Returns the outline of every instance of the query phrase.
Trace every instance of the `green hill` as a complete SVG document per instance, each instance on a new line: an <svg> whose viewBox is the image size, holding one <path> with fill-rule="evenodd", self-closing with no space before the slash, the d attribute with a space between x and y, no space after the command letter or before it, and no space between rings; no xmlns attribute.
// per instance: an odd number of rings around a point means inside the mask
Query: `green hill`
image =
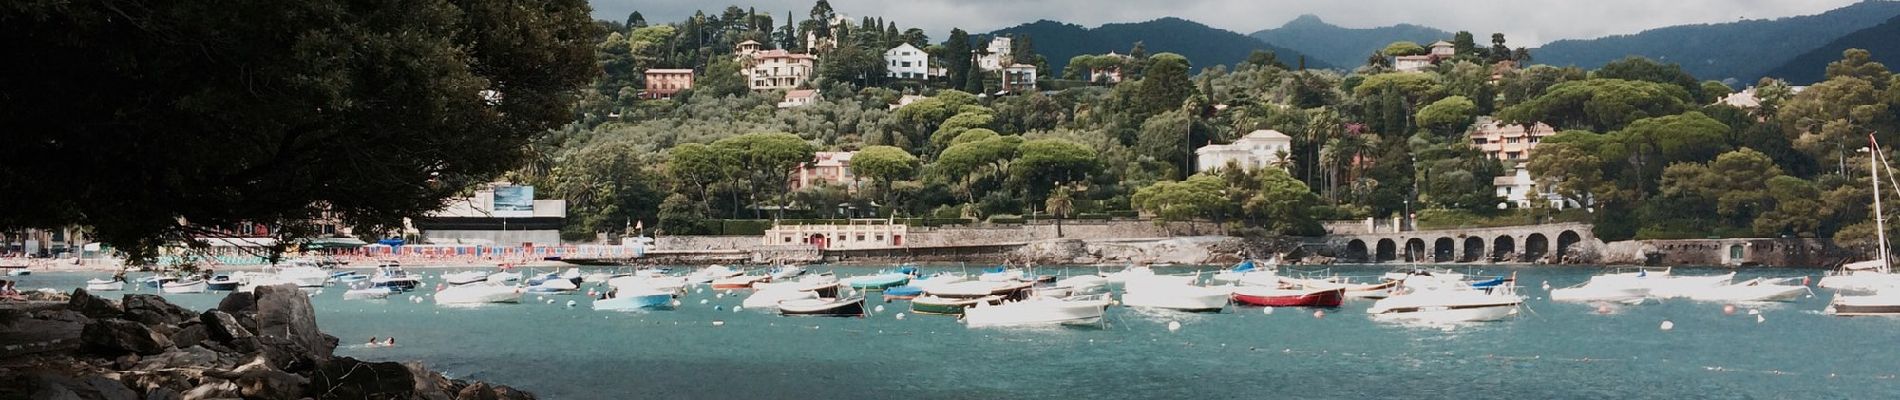
<svg viewBox="0 0 1900 400"><path fill-rule="evenodd" d="M1232 65L1244 60L1255 50L1266 50L1275 52L1280 60L1292 66L1297 66L1301 52L1273 45L1235 32L1214 28L1195 22L1170 17L1145 22L1108 24L1092 29L1073 24L1044 20L994 31L990 35L1028 35L1032 39L1036 51L1047 59L1052 74L1059 73L1073 56L1085 54L1100 54L1110 52L1128 53L1135 42L1143 42L1148 53L1173 52L1187 57L1196 69L1214 65ZM1307 68L1325 68L1332 65L1309 57L1306 63Z"/></svg>
<svg viewBox="0 0 1900 400"><path fill-rule="evenodd" d="M1550 43L1532 51L1537 63L1597 68L1608 62L1634 55L1681 64L1684 69L1700 79L1751 82L1794 58L1851 33L1880 24L1900 15L1900 2L1870 0L1820 14L1765 20L1749 20L1729 23L1686 25L1653 29L1630 35L1619 35L1587 40L1563 40Z"/></svg>
<svg viewBox="0 0 1900 400"><path fill-rule="evenodd" d="M1887 65L1891 68L1900 67L1900 35L1900 17L1895 17L1882 24L1846 35L1818 48L1798 56L1784 64L1769 71L1766 76L1781 78L1795 85L1807 85L1823 80L1828 63L1842 59L1842 51L1852 48L1867 49L1875 60Z"/></svg>
<svg viewBox="0 0 1900 400"><path fill-rule="evenodd" d="M1423 45L1439 40L1451 40L1452 33L1430 27L1408 24L1402 24L1384 27L1358 29L1341 27L1324 22L1319 17L1308 14L1299 17L1277 28L1254 32L1250 36L1260 40L1296 50L1335 66L1355 66L1363 63L1370 54L1395 41L1412 41Z"/></svg>

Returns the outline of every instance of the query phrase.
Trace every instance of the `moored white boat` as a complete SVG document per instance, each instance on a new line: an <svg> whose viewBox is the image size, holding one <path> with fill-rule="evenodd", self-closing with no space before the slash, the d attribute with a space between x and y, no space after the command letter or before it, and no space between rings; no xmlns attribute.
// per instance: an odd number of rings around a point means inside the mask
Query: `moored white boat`
<svg viewBox="0 0 1900 400"><path fill-rule="evenodd" d="M207 290L208 284L203 280L194 278L162 284L162 291L165 293L178 294L203 293Z"/></svg>
<svg viewBox="0 0 1900 400"><path fill-rule="evenodd" d="M86 290L90 292L113 291L120 291L124 289L125 282L118 280L89 279L87 282Z"/></svg>
<svg viewBox="0 0 1900 400"><path fill-rule="evenodd" d="M1734 271L1725 274L1708 276L1689 276L1662 274L1645 274L1631 275L1621 274L1596 276L1591 279L1590 285L1602 284L1611 287L1640 287L1649 289L1649 296L1657 298L1672 298L1687 297L1694 293L1705 291L1730 284L1735 275Z"/></svg>
<svg viewBox="0 0 1900 400"><path fill-rule="evenodd" d="M274 273L275 281L291 283L301 287L323 287L330 279L330 272L316 266L300 265L279 269Z"/></svg>
<svg viewBox="0 0 1900 400"><path fill-rule="evenodd" d="M1490 290L1454 289L1411 290L1375 302L1367 311L1374 319L1434 323L1480 322L1503 320L1516 314L1523 299L1513 293L1509 285Z"/></svg>
<svg viewBox="0 0 1900 400"><path fill-rule="evenodd" d="M655 309L671 309L673 298L672 293L648 288L617 292L612 298L593 301L593 308L597 310L610 311L625 311Z"/></svg>
<svg viewBox="0 0 1900 400"><path fill-rule="evenodd" d="M846 298L821 298L801 299L781 301L778 306L781 315L796 316L861 316L865 314L864 304L866 298L860 295Z"/></svg>
<svg viewBox="0 0 1900 400"><path fill-rule="evenodd" d="M1263 267L1250 259L1237 264L1233 267L1215 274L1210 279L1216 282L1240 283L1243 279L1250 278L1254 282L1262 282L1270 280L1278 274L1270 267Z"/></svg>
<svg viewBox="0 0 1900 400"><path fill-rule="evenodd" d="M351 289L345 292L343 296L344 300L377 299L383 299L399 292L389 287L379 286L363 288Z"/></svg>
<svg viewBox="0 0 1900 400"><path fill-rule="evenodd" d="M1123 305L1131 307L1164 309L1195 312L1217 312L1223 310L1229 302L1232 292L1230 288L1217 288L1183 285L1166 286L1158 285L1146 285L1132 288L1122 295L1121 301Z"/></svg>
<svg viewBox="0 0 1900 400"><path fill-rule="evenodd" d="M731 277L717 279L711 282L711 288L721 290L744 289L750 289L754 284L768 282L772 279L769 275L740 275Z"/></svg>
<svg viewBox="0 0 1900 400"><path fill-rule="evenodd" d="M1104 289L1108 282L1107 278L1096 275L1080 275L1058 280L1055 284L1056 287L1062 287L1070 289L1071 293L1081 294L1084 293L1092 293Z"/></svg>
<svg viewBox="0 0 1900 400"><path fill-rule="evenodd" d="M438 292L433 296L438 304L471 304L494 303L519 303L523 291L513 287L488 284L472 284L449 287Z"/></svg>
<svg viewBox="0 0 1900 400"><path fill-rule="evenodd" d="M688 275L686 278L688 283L695 284L706 284L718 279L736 276L743 274L743 271L735 270L722 265L712 265Z"/></svg>
<svg viewBox="0 0 1900 400"><path fill-rule="evenodd" d="M483 282L487 281L491 274L485 271L472 270L460 272L444 274L442 277L445 283L452 285L462 285Z"/></svg>
<svg viewBox="0 0 1900 400"><path fill-rule="evenodd" d="M1131 266L1120 271L1103 275L1107 282L1112 283L1125 283L1132 279L1151 276L1155 275L1151 268L1143 266Z"/></svg>
<svg viewBox="0 0 1900 400"><path fill-rule="evenodd" d="M990 282L1004 282L1024 280L1029 279L1030 276L1020 269L1007 269L1006 267L998 266L984 271L978 278L979 281Z"/></svg>
<svg viewBox="0 0 1900 400"><path fill-rule="evenodd" d="M1799 285L1790 285L1760 278L1756 278L1741 283L1726 285L1688 293L1686 297L1692 300L1705 301L1734 302L1771 302L1792 301L1809 292L1807 287Z"/></svg>
<svg viewBox="0 0 1900 400"><path fill-rule="evenodd" d="M973 328L1015 326L1068 325L1096 324L1100 322L1110 301L1103 295L1093 295L1058 299L1038 297L1025 300L992 305L984 301L963 310L965 326Z"/></svg>
<svg viewBox="0 0 1900 400"><path fill-rule="evenodd" d="M1871 270L1847 268L1841 271L1822 277L1816 286L1841 291L1864 292L1876 292L1884 289L1900 287L1900 274L1896 274ZM1877 261L1865 261L1848 265L1852 265L1870 262L1878 262Z"/></svg>
<svg viewBox="0 0 1900 400"><path fill-rule="evenodd" d="M769 270L768 275L774 280L785 280L802 275L806 272L805 268L794 265L781 265Z"/></svg>
<svg viewBox="0 0 1900 400"><path fill-rule="evenodd" d="M1638 304L1646 301L1649 297L1650 288L1642 287L1607 285L1602 285L1586 283L1575 287L1552 289L1549 296L1552 301L1567 302L1584 302L1589 303L1602 302L1632 304Z"/></svg>

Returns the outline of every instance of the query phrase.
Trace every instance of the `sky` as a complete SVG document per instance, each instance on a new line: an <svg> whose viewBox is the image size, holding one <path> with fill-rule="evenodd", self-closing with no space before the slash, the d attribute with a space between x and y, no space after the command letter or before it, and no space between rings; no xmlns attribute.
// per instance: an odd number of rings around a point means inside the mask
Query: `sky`
<svg viewBox="0 0 1900 400"><path fill-rule="evenodd" d="M1332 24L1352 28L1365 28L1410 23L1452 31L1466 30L1485 36L1493 32L1504 32L1513 45L1535 46L1559 39L1585 39L1674 25L1728 22L1816 14L1860 1L1856 0L1207 0L830 0L834 10L851 17L880 16L904 28L921 27L939 42L952 27L980 33L1046 19L1094 27L1103 23L1138 22L1173 16L1244 34L1276 27L1303 14L1313 14ZM816 0L590 0L598 19L624 20L632 11L640 11L650 23L678 22L702 8L712 15L730 4L770 12L781 20L788 10L802 20Z"/></svg>

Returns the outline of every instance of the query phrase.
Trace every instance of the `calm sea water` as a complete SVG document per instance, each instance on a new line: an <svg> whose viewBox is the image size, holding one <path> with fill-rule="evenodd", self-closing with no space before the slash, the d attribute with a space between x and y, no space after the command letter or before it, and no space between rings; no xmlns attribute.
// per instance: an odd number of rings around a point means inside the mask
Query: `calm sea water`
<svg viewBox="0 0 1900 400"><path fill-rule="evenodd" d="M1735 315L1724 315L1723 304L1674 300L1599 313L1595 306L1549 302L1540 282L1564 288L1604 271L1596 268L1484 266L1472 275L1518 275L1529 308L1515 320L1450 327L1410 326L1371 321L1364 312L1371 302L1357 299L1316 319L1312 310L1232 307L1220 314L1189 314L1112 308L1103 328L968 329L949 317L910 315L902 300L868 318L796 318L750 310L732 312L745 295L719 297L711 290L689 293L678 310L629 313L592 311L587 296L527 296L523 303L451 309L413 301L406 294L379 301L342 300L339 288L315 295L321 328L343 340L339 354L372 360L419 360L452 376L510 384L551 399L684 398L1450 398L1900 398L1900 318L1837 318L1818 313L1832 294L1823 290L1796 302L1741 306ZM73 288L100 274L45 273L24 278L21 287ZM213 307L222 294L168 295L176 303L196 309ZM1737 277L1818 275L1812 270L1751 269ZM1332 267L1341 275L1378 275L1389 267ZM812 267L849 275L875 272L876 267ZM396 347L360 346L370 336L398 338ZM1038 273L1090 273L1095 268L1042 268ZM1711 274L1726 270L1677 268L1677 275ZM1658 329L1664 319L1675 322L1671 332ZM1766 321L1758 322L1748 311L1759 308ZM1171 320L1183 324L1177 333L1165 328ZM419 270L432 278L447 270ZM1187 269L1158 268L1163 274Z"/></svg>

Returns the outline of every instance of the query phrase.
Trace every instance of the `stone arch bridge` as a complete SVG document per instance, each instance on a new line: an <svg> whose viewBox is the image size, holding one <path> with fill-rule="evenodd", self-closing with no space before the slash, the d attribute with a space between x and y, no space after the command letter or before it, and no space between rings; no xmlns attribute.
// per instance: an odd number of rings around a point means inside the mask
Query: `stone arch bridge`
<svg viewBox="0 0 1900 400"><path fill-rule="evenodd" d="M1591 234L1591 225L1583 223L1562 223L1542 225L1372 233L1333 234L1326 241L1326 246L1338 260L1346 262L1380 263L1384 262L1445 263L1500 262L1562 263L1591 252L1602 244Z"/></svg>

